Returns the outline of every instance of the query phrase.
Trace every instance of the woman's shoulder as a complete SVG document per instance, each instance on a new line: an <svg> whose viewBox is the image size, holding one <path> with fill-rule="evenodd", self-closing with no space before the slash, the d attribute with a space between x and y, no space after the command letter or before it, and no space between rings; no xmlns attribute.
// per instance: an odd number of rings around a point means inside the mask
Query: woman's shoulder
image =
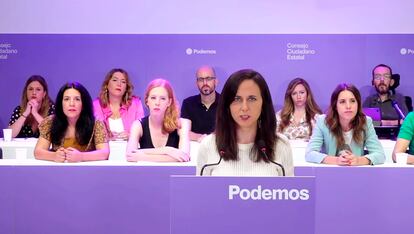
<svg viewBox="0 0 414 234"><path fill-rule="evenodd" d="M20 113L21 110L21 106L20 105L16 106L13 110L13 113Z"/></svg>
<svg viewBox="0 0 414 234"><path fill-rule="evenodd" d="M48 116L55 114L55 108L56 108L54 103L50 103L48 112Z"/></svg>
<svg viewBox="0 0 414 234"><path fill-rule="evenodd" d="M138 106L142 106L141 99L139 97L134 95L134 96L131 97L129 101L125 104L123 104L124 106L129 108L133 107L137 108Z"/></svg>
<svg viewBox="0 0 414 234"><path fill-rule="evenodd" d="M281 119L281 111L283 110L278 110L276 113L276 119L279 120Z"/></svg>
<svg viewBox="0 0 414 234"><path fill-rule="evenodd" d="M373 123L372 122L372 118L369 116L365 116L365 117L367 124Z"/></svg>
<svg viewBox="0 0 414 234"><path fill-rule="evenodd" d="M325 114L321 114L316 116L315 114L315 119L314 117L316 124L317 125L322 126L326 126L326 116Z"/></svg>
<svg viewBox="0 0 414 234"><path fill-rule="evenodd" d="M211 134L210 134L203 138L203 140L199 143L202 145L206 145L206 146L211 144L214 143L215 145L216 138L214 133L213 133Z"/></svg>
<svg viewBox="0 0 414 234"><path fill-rule="evenodd" d="M42 122L42 123L45 122L51 122L49 123L53 122L53 120L55 116L56 115L50 115L46 117L45 117Z"/></svg>
<svg viewBox="0 0 414 234"><path fill-rule="evenodd" d="M39 126L40 131L48 131L51 127L53 122L54 116L55 115L50 115L46 117L45 117L42 121Z"/></svg>
<svg viewBox="0 0 414 234"><path fill-rule="evenodd" d="M317 119L321 116L323 115L326 116L325 114L317 113L315 113L313 117L313 118L316 122L316 118Z"/></svg>
<svg viewBox="0 0 414 234"><path fill-rule="evenodd" d="M131 98L131 102L134 103L141 103L141 98L137 96L133 95Z"/></svg>
<svg viewBox="0 0 414 234"><path fill-rule="evenodd" d="M95 119L95 124L94 122L95 127L101 127L105 128L105 125L103 121L99 119Z"/></svg>
<svg viewBox="0 0 414 234"><path fill-rule="evenodd" d="M405 120L414 121L414 112L412 111L408 113Z"/></svg>
<svg viewBox="0 0 414 234"><path fill-rule="evenodd" d="M280 133L276 133L277 137L279 142L277 143L280 143L284 145L290 146L290 144L289 139L285 135Z"/></svg>
<svg viewBox="0 0 414 234"><path fill-rule="evenodd" d="M277 115L279 115L280 117L282 110L283 109L281 109L277 111L276 114Z"/></svg>
<svg viewBox="0 0 414 234"><path fill-rule="evenodd" d="M121 109L128 110L128 111L132 111L134 112L143 110L142 107L141 99L140 98L136 96L132 96L127 102L122 104ZM143 113L142 114L143 116Z"/></svg>
<svg viewBox="0 0 414 234"><path fill-rule="evenodd" d="M101 102L99 98L97 98L93 100L93 105L94 109L96 107L101 107Z"/></svg>
<svg viewBox="0 0 414 234"><path fill-rule="evenodd" d="M325 120L326 118L326 114L316 114L315 116L315 120Z"/></svg>

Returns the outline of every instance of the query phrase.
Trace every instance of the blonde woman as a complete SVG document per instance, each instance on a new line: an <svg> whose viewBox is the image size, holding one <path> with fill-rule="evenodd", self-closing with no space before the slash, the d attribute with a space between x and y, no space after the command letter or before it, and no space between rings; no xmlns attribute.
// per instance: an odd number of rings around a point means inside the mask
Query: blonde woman
<svg viewBox="0 0 414 234"><path fill-rule="evenodd" d="M111 139L121 139L128 140L130 129L134 121L140 119L144 116L144 113L141 101L138 97L132 95L133 91L133 86L126 71L119 68L111 70L106 76L102 84L99 96L93 103L95 117L103 122L107 128L108 134Z"/></svg>
<svg viewBox="0 0 414 234"><path fill-rule="evenodd" d="M50 115L54 114L54 106L48 92L48 86L45 80L42 76L37 75L33 75L27 80L22 92L21 101L20 105L15 108L12 114L9 122L9 126L12 130L12 137L24 138L35 137L39 137L39 132L38 125L42 122L44 118Z"/></svg>

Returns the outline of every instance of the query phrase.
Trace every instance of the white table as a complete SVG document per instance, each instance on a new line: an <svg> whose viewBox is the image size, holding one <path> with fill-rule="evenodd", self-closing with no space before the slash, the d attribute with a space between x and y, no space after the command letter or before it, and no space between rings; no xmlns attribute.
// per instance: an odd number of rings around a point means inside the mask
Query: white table
<svg viewBox="0 0 414 234"><path fill-rule="evenodd" d="M293 154L293 160L295 164L299 163L306 162L305 157L306 148L308 143L307 141L297 140L291 140L290 143L292 148ZM392 153L394 148L395 142L396 141L390 140L379 140L382 145L386 158L385 163L392 163Z"/></svg>
<svg viewBox="0 0 414 234"><path fill-rule="evenodd" d="M13 138L12 141L7 142L2 138L0 141L0 148L2 149L3 153L3 159L15 159L16 157L16 150L22 149L26 149L26 158L29 159L33 159L34 157L34 149L37 142L37 138Z"/></svg>
<svg viewBox="0 0 414 234"><path fill-rule="evenodd" d="M3 152L3 159L16 159L16 150L23 149L27 150L25 159L34 159L34 149L37 142L37 138L26 138L28 139L20 138L14 138L11 142L6 142L0 137L0 147ZM125 141L110 141L109 144L110 150L109 161L126 162L125 157L127 142ZM192 141L190 145L190 153L192 160L190 161L195 161L197 155L199 143Z"/></svg>
<svg viewBox="0 0 414 234"><path fill-rule="evenodd" d="M34 157L33 153L37 140L36 138L29 138L25 139L21 138L15 138L10 142L5 142L2 138L0 141L0 147L3 151L3 159L16 159L16 149L27 149L26 159L33 159ZM120 162L125 161L125 156L127 141L109 141L110 150L109 161L118 161ZM308 142L299 140L291 140L290 143L292 148L293 154L293 160L295 165L299 165L305 161L305 152ZM392 163L392 152L396 141L388 140L380 140L385 152L386 158L386 163ZM196 160L199 146L199 142L192 141L190 147L191 161L195 162Z"/></svg>

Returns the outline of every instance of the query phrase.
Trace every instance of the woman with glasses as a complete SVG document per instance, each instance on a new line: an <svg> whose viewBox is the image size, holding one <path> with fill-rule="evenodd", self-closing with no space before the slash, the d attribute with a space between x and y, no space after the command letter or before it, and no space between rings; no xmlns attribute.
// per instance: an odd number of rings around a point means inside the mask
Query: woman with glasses
<svg viewBox="0 0 414 234"><path fill-rule="evenodd" d="M315 118L321 114L321 110L315 101L309 85L303 78L294 78L289 84L285 93L284 107L276 113L278 132L280 132L286 136L291 140L302 139L306 140L309 139L312 133L312 129L315 124Z"/></svg>
<svg viewBox="0 0 414 234"><path fill-rule="evenodd" d="M100 120L105 124L108 134L111 139L119 139L128 140L130 129L133 121L140 119L144 116L143 108L140 99L132 94L133 92L133 86L126 71L119 68L111 70L106 76L102 84L99 96L93 103L95 117Z"/></svg>
<svg viewBox="0 0 414 234"><path fill-rule="evenodd" d="M338 85L331 95L330 105L328 109L327 115L322 115L317 118L316 125L306 150L306 158L307 162L330 164L345 166L372 165L383 164L385 160L384 151L375 132L371 118L366 116L362 111L360 92L354 85L342 83ZM367 150L367 155L364 150Z"/></svg>

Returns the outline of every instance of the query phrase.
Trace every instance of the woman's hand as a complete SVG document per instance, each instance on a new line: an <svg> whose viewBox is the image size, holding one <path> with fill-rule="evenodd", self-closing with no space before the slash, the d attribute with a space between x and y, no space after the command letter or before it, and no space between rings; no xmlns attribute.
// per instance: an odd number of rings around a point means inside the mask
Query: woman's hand
<svg viewBox="0 0 414 234"><path fill-rule="evenodd" d="M369 165L371 164L371 161L366 157L359 157L352 154L350 155L345 156L347 157L349 161L351 166Z"/></svg>
<svg viewBox="0 0 414 234"><path fill-rule="evenodd" d="M40 104L34 99L31 100L27 103L30 104L31 108L31 112L29 113L32 113L34 115L38 114L38 110L40 109Z"/></svg>
<svg viewBox="0 0 414 234"><path fill-rule="evenodd" d="M27 118L30 114L32 111L32 103L29 101L27 104L26 108L22 114L23 116Z"/></svg>
<svg viewBox="0 0 414 234"><path fill-rule="evenodd" d="M127 141L129 137L129 133L125 131L123 132L111 132L112 136L112 138L110 139L115 140L125 140Z"/></svg>
<svg viewBox="0 0 414 234"><path fill-rule="evenodd" d="M347 159L347 156L341 155L342 156L338 156L336 161L337 163L335 164L342 166L348 166L350 165L350 161L348 157Z"/></svg>
<svg viewBox="0 0 414 234"><path fill-rule="evenodd" d="M79 162L83 161L82 152L81 152L74 148L70 147L66 149L65 148L66 160L69 162Z"/></svg>
<svg viewBox="0 0 414 234"><path fill-rule="evenodd" d="M352 165L350 160L354 157L351 151L347 150L344 150L343 152L342 150L337 158L337 165L346 166Z"/></svg>
<svg viewBox="0 0 414 234"><path fill-rule="evenodd" d="M141 156L145 154L146 153L144 153L140 150L133 150L132 152L128 152L126 155L126 158L128 162L138 162Z"/></svg>
<svg viewBox="0 0 414 234"><path fill-rule="evenodd" d="M54 161L57 162L64 162L66 160L66 156L65 149L62 147L56 150L58 151L55 152L55 156Z"/></svg>
<svg viewBox="0 0 414 234"><path fill-rule="evenodd" d="M189 155L176 148L168 146L163 148L165 148L165 153L170 156L176 159L177 161L182 162L188 162L190 159Z"/></svg>

